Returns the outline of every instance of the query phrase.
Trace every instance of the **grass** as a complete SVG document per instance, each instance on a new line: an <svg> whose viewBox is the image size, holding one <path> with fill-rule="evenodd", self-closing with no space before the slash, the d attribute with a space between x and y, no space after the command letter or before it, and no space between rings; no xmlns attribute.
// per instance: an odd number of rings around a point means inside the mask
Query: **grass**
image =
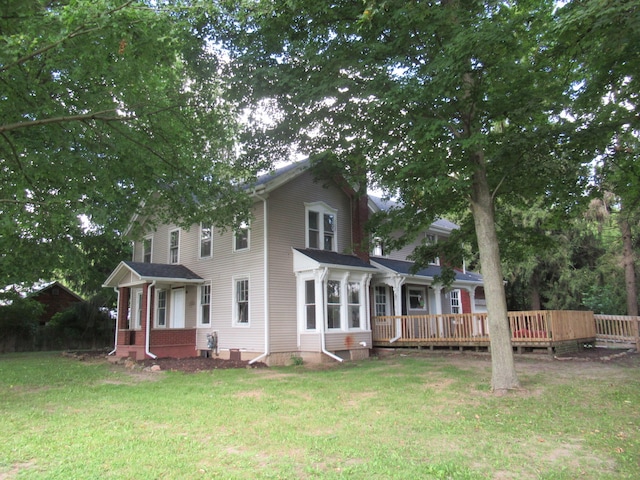
<svg viewBox="0 0 640 480"><path fill-rule="evenodd" d="M396 356L341 365L326 369L310 369L298 366L252 370L217 370L195 374L130 372L103 362L82 362L52 354L14 354L0 357L0 432L4 433L0 448L0 480L17 478L52 479L155 478L159 479L328 478L525 479L640 479L640 369L610 364L518 360L517 366L524 390L499 398L489 393L490 365L486 358L467 355Z"/></svg>

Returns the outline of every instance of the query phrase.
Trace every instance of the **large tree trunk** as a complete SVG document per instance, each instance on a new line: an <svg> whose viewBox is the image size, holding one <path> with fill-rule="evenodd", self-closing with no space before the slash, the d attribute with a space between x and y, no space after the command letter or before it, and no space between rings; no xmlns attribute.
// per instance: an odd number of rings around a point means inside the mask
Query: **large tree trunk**
<svg viewBox="0 0 640 480"><path fill-rule="evenodd" d="M494 216L493 199L489 189L484 162L483 153L477 153L476 170L474 174L471 204L479 250L480 261L487 303L492 367L492 377L491 386L493 391L498 394L503 393L507 390L518 388L520 385L515 369L510 329L507 314L506 299Z"/></svg>
<svg viewBox="0 0 640 480"><path fill-rule="evenodd" d="M623 248L623 265L625 273L625 277L627 304L627 315L634 316L638 316L638 311L637 288L635 270L635 262L630 224L625 216L622 210L619 224L622 236Z"/></svg>

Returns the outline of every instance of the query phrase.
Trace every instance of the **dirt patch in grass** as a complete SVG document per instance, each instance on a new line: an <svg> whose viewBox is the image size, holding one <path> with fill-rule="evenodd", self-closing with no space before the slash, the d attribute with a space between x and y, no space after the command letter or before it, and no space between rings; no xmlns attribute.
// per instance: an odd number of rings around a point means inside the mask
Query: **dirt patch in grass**
<svg viewBox="0 0 640 480"><path fill-rule="evenodd" d="M153 365L158 365L162 371L178 371L190 373L220 369L241 368L252 369L265 368L268 366L261 362L256 362L250 365L249 361L241 361L229 360L218 358L190 357L192 358L166 358L150 359L137 362L145 367L153 367Z"/></svg>

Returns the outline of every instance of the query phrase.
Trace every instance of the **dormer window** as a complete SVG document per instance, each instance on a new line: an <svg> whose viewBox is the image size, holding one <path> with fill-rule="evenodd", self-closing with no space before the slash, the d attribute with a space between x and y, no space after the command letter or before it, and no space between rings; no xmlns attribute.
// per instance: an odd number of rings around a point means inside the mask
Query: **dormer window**
<svg viewBox="0 0 640 480"><path fill-rule="evenodd" d="M306 205L306 224L307 228L306 233L306 247L309 248L333 251L337 251L336 231L337 221L337 211L322 202L315 203Z"/></svg>
<svg viewBox="0 0 640 480"><path fill-rule="evenodd" d="M437 236L433 234L425 234L425 243L428 245L435 245L437 242ZM431 264L436 265L440 265L440 262L439 257L436 257L430 261Z"/></svg>
<svg viewBox="0 0 640 480"><path fill-rule="evenodd" d="M383 257L384 255L383 243L381 238L379 237L375 237L372 239L371 246L371 255L374 256L379 257Z"/></svg>

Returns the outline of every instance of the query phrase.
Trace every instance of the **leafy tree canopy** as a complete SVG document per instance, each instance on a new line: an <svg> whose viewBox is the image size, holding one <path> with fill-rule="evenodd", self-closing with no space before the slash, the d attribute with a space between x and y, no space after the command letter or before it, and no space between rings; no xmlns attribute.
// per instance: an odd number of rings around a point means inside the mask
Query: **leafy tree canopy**
<svg viewBox="0 0 640 480"><path fill-rule="evenodd" d="M94 238L103 235L110 238L124 230L133 215L161 222L181 220L186 226L203 219L219 225L231 225L239 212L246 212L249 204L237 185L253 174L253 167L242 168L231 160L235 116L220 97L220 78L215 48L207 41L216 13L210 2L195 0L156 1L146 0L5 0L0 15L0 225L0 285L49 278L55 268L73 265L73 258L89 253ZM209 208L213 199L220 208Z"/></svg>

